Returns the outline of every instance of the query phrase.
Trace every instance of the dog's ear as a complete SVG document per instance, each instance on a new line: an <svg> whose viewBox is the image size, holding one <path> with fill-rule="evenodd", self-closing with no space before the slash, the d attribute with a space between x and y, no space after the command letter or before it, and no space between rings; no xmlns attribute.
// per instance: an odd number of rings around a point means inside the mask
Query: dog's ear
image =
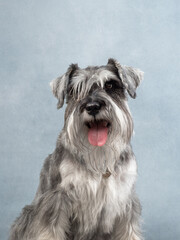
<svg viewBox="0 0 180 240"><path fill-rule="evenodd" d="M77 69L79 69L78 65L76 64L71 64L67 70L67 72L65 74L50 82L50 86L54 95L58 100L57 107L58 109L62 107L64 103L64 99L65 99L67 93L67 89L70 82L70 80L73 75Z"/></svg>
<svg viewBox="0 0 180 240"><path fill-rule="evenodd" d="M139 85L141 81L143 78L143 74L144 74L141 70L134 68L126 66L120 64L117 60L111 58L108 60L108 64L113 65L117 70L119 77L121 80L123 85L129 94L132 98L136 98L136 89Z"/></svg>

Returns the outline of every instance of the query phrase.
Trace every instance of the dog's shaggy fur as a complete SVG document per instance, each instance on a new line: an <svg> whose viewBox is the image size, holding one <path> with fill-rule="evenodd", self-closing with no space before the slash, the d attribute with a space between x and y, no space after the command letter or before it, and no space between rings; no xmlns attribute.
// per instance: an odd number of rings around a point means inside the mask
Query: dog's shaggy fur
<svg viewBox="0 0 180 240"><path fill-rule="evenodd" d="M51 82L51 87L54 94L58 99L58 108L62 107L64 102L64 98L66 98L67 104L64 127L58 138L55 150L45 161L40 177L40 183L35 197L31 205L25 206L21 214L16 220L12 227L9 240L128 240L142 240L139 223L139 219L141 210L140 204L136 196L134 186L137 173L137 168L134 154L133 154L130 142L133 131L133 121L127 103L127 92L132 98L136 98L136 89L142 79L143 73L137 69L120 65L115 59L109 59L108 65L99 67L89 67L85 69L80 69L77 64L72 64L64 75ZM103 144L97 143L97 147L89 141L89 131L95 126L108 130L107 139Z"/></svg>

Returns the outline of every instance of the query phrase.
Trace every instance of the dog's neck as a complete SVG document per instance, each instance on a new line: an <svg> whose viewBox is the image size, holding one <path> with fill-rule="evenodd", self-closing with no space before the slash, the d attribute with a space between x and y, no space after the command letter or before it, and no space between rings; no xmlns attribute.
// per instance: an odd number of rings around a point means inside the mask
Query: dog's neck
<svg viewBox="0 0 180 240"><path fill-rule="evenodd" d="M67 157L71 159L77 163L81 167L85 170L92 173L93 174L98 175L100 174L105 179L109 178L112 175L116 175L119 168L121 166L125 165L125 159L128 159L127 153L133 152L132 151L130 144L126 145L126 147L121 150L120 150L114 154L114 152L109 150L108 152L99 153L93 156L91 152L90 159L88 154L76 151L76 149L69 145L70 144L66 145L63 144L63 147L66 153ZM104 158L109 154L108 156L110 156L108 160ZM62 143L61 141L57 141L60 143L61 142Z"/></svg>

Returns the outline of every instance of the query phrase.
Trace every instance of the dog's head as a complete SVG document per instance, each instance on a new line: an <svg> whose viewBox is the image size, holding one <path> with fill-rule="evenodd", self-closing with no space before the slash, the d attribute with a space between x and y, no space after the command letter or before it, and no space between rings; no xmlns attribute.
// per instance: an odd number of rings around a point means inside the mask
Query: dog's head
<svg viewBox="0 0 180 240"><path fill-rule="evenodd" d="M58 101L57 107L61 108L63 105L65 97L66 99L67 106L65 114L64 140L69 149L77 153L81 152L83 157L92 156L88 158L98 158L98 154L105 155L108 153L113 152L113 158L116 158L129 142L133 131L133 124L131 115L127 103L127 92L132 98L136 98L136 90L144 74L138 69L120 65L115 59L109 59L107 65L98 67L88 67L85 69L80 69L77 64L72 64L64 75L51 82L51 87L54 94Z"/></svg>

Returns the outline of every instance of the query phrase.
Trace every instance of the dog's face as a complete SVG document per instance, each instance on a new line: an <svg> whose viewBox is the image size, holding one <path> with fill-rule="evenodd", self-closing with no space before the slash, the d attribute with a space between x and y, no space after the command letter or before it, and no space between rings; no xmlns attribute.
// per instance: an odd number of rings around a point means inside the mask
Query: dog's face
<svg viewBox="0 0 180 240"><path fill-rule="evenodd" d="M67 71L62 77L58 78L51 83L51 86L54 94L58 99L58 108L62 107L65 96L66 98L67 106L65 114L64 139L66 146L79 156L79 152L82 153L80 157L91 163L91 167L93 164L93 169L102 171L103 173L108 167L112 172L114 164L117 161L120 151L122 151L129 142L133 131L133 124L131 115L127 103L127 91L132 98L136 98L136 89L142 78L142 73L140 70L120 65L115 59L109 59L107 66L95 67L89 67L85 69L81 69L76 65L71 65ZM114 162L108 163L108 158L110 155ZM103 157L105 162L96 160Z"/></svg>

